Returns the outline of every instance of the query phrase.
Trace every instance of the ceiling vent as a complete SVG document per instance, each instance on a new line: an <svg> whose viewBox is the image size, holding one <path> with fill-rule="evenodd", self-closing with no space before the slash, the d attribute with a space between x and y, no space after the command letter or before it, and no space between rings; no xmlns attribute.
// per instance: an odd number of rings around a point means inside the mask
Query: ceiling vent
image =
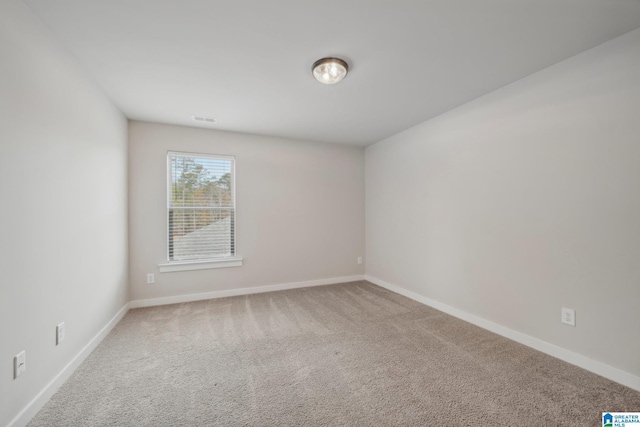
<svg viewBox="0 0 640 427"><path fill-rule="evenodd" d="M201 116L196 115L192 115L191 117L193 121L194 121L207 124L213 124L217 122L217 120L216 118Z"/></svg>

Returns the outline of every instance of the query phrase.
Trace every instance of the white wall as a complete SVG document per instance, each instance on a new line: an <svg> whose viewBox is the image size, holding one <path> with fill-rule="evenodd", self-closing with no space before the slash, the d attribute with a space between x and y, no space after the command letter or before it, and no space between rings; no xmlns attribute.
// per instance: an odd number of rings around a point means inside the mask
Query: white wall
<svg viewBox="0 0 640 427"><path fill-rule="evenodd" d="M367 148L366 153L366 221L367 275L402 287L413 292L636 375L640 375L640 308L640 29L626 35L535 74ZM577 309L577 328L560 324L561 306Z"/></svg>
<svg viewBox="0 0 640 427"><path fill-rule="evenodd" d="M80 351L128 301L127 277L127 177L126 120L78 67L20 0L0 1L0 326L0 425L7 425ZM27 371L17 379L13 380L13 356L26 349ZM66 337L59 347L55 345L55 325L63 321L66 325Z"/></svg>
<svg viewBox="0 0 640 427"><path fill-rule="evenodd" d="M356 265L356 258L364 254L364 152L363 148L291 140L213 130L138 122L129 122L130 224L130 275L131 299L136 300L206 292L219 291L364 274L364 265ZM242 267L180 272L158 273L157 264L167 262L166 211L166 151L178 151L236 156L237 254L245 259ZM146 285L146 273L156 274L156 284Z"/></svg>

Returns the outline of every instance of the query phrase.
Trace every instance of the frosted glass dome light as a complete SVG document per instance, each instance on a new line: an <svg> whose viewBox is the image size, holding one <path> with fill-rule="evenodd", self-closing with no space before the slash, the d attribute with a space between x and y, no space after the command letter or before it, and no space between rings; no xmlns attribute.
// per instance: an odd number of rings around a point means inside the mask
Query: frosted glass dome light
<svg viewBox="0 0 640 427"><path fill-rule="evenodd" d="M313 63L312 70L313 76L320 82L324 84L334 84L340 82L348 74L348 66L346 62L337 58L323 58Z"/></svg>

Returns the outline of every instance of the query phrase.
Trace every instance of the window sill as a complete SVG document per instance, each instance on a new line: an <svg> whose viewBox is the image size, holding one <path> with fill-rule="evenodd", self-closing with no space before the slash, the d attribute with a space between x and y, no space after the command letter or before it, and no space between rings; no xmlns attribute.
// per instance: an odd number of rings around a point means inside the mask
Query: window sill
<svg viewBox="0 0 640 427"><path fill-rule="evenodd" d="M241 267L243 264L243 258L233 257L235 258L228 258L212 260L204 260L184 262L172 262L158 265L159 273L182 271L209 269L235 267Z"/></svg>

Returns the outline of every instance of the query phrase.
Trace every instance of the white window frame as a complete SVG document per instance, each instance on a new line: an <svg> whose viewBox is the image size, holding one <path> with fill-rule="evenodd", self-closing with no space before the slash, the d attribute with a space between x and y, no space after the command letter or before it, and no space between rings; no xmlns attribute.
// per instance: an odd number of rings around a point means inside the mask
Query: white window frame
<svg viewBox="0 0 640 427"><path fill-rule="evenodd" d="M166 158L166 222L165 226L166 236L165 246L166 250L166 263L158 264L159 272L170 272L232 267L240 267L243 263L243 258L237 256L238 251L237 240L237 230L238 226L237 215L236 186L236 161L235 156L171 151L168 150ZM174 261L170 260L169 241L170 237L169 224L169 212L171 208L170 200L171 196L171 160L172 156L176 156L217 160L231 160L231 170L230 172L232 185L233 211L234 224L232 240L234 252L232 256L206 258L202 259L183 261L185 260Z"/></svg>

